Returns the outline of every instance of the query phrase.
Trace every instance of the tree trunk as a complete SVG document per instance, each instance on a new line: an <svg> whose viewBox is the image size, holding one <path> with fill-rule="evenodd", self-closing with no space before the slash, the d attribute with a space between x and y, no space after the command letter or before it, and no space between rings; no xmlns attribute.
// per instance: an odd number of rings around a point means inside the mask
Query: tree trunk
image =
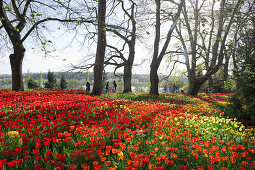
<svg viewBox="0 0 255 170"><path fill-rule="evenodd" d="M198 93L200 89L204 82L201 82L197 80L195 80L193 84L192 88L189 89L189 94L192 95L196 96Z"/></svg>
<svg viewBox="0 0 255 170"><path fill-rule="evenodd" d="M198 93L201 87L209 78L209 77L204 76L198 79L194 77L192 78L191 76L191 80L189 77L189 85L190 85L188 90L188 94L191 95L192 95L196 96Z"/></svg>
<svg viewBox="0 0 255 170"><path fill-rule="evenodd" d="M95 63L94 68L94 81L93 90L92 94L96 95L100 95L102 93L103 87L103 73L104 65L103 67L105 54L106 44L106 35L105 24L106 6L106 0L101 0L99 1L98 2L98 34L97 47Z"/></svg>
<svg viewBox="0 0 255 170"><path fill-rule="evenodd" d="M158 86L159 80L157 72L158 68L157 64L154 62L153 61L151 65L150 76L150 83L151 85L150 90L150 94L153 95L159 95L158 88Z"/></svg>
<svg viewBox="0 0 255 170"><path fill-rule="evenodd" d="M124 66L124 74L123 78L124 82L124 88L123 93L127 93L132 91L131 86L132 88L132 68L134 60L135 54L135 44L136 36L135 31L136 33L135 21L133 21L133 27L132 38L129 44L129 55L128 60L127 60L125 65Z"/></svg>
<svg viewBox="0 0 255 170"><path fill-rule="evenodd" d="M14 54L9 55L11 67L12 73L12 90L17 91L23 91L24 89L23 79L22 70L22 64L25 52L25 47L24 49L23 45L19 45L18 47L14 47Z"/></svg>
<svg viewBox="0 0 255 170"><path fill-rule="evenodd" d="M124 66L124 74L123 78L124 82L124 88L123 93L126 93L131 92L132 89L131 88L132 71L132 65L131 68L128 64Z"/></svg>
<svg viewBox="0 0 255 170"><path fill-rule="evenodd" d="M195 80L195 76L194 75L192 76L191 72L188 76L188 84L189 84L188 88L188 92L186 92L190 95L193 95L191 94L194 84Z"/></svg>
<svg viewBox="0 0 255 170"><path fill-rule="evenodd" d="M150 73L150 83L151 85L150 90L150 94L153 95L159 95L158 90L158 83L159 81L157 73L158 68L157 61L158 56L159 52L160 33L160 13L161 7L160 0L155 0L156 6L156 19L155 32L154 49L152 62L150 68L151 66Z"/></svg>
<svg viewBox="0 0 255 170"><path fill-rule="evenodd" d="M226 60L224 66L224 72L223 77L223 81L226 81L227 80L229 75L228 76L229 66L229 61L230 57L226 56L225 59Z"/></svg>
<svg viewBox="0 0 255 170"><path fill-rule="evenodd" d="M212 76L210 76L208 82L209 89L212 89L213 85L213 80Z"/></svg>
<svg viewBox="0 0 255 170"><path fill-rule="evenodd" d="M190 95L195 95L191 93L194 91L193 90L193 88L195 85L196 78L195 75L195 70L193 66L189 71L188 78L188 86L189 84L188 88L188 92L186 92Z"/></svg>

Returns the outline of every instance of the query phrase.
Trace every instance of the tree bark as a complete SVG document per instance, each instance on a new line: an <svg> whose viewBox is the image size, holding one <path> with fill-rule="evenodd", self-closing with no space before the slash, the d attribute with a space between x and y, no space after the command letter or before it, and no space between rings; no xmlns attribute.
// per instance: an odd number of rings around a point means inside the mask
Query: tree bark
<svg viewBox="0 0 255 170"><path fill-rule="evenodd" d="M229 64L230 56L226 56L225 58L224 71L223 77L223 81L226 81L228 79L229 75L228 73L229 69Z"/></svg>
<svg viewBox="0 0 255 170"><path fill-rule="evenodd" d="M131 87L132 85L131 86L132 74L132 65L131 68L128 64L124 66L124 74L123 78L124 82L124 88L123 93L127 93L132 91Z"/></svg>
<svg viewBox="0 0 255 170"><path fill-rule="evenodd" d="M196 82L195 77L195 72L192 70L190 70L190 72L188 76L188 82L189 86L188 91L187 93L191 95L191 94L194 90L192 89L195 87L193 87L195 84L195 80Z"/></svg>
<svg viewBox="0 0 255 170"><path fill-rule="evenodd" d="M197 95L200 89L204 82L202 82L197 80L193 80L192 84L192 88L188 89L190 90L188 94L193 95Z"/></svg>
<svg viewBox="0 0 255 170"><path fill-rule="evenodd" d="M136 39L135 35L133 36L132 35L132 39L129 44L129 55L128 59L125 64L124 67L124 78L123 76L124 84L124 88L123 93L127 93L132 91L132 68L134 60L135 54L135 37ZM135 34L135 31L134 33Z"/></svg>
<svg viewBox="0 0 255 170"><path fill-rule="evenodd" d="M132 23L132 28L131 39L128 43L129 49L129 55L128 60L127 60L125 65L124 66L124 78L123 76L124 84L124 88L123 93L127 93L132 91L131 86L132 88L132 68L135 56L135 52L136 34L136 22L134 18L134 13L133 11L131 16L130 16ZM132 9L134 9L134 5L133 3Z"/></svg>
<svg viewBox="0 0 255 170"><path fill-rule="evenodd" d="M158 95L158 85L159 81L157 71L158 71L157 60L159 51L160 33L160 11L161 7L160 6L160 0L155 0L156 6L156 26L155 24L156 33L154 43L154 50L153 57L151 65L150 74L150 83L151 85L150 90L150 94L153 95Z"/></svg>
<svg viewBox="0 0 255 170"><path fill-rule="evenodd" d="M210 76L208 82L209 89L212 89L213 85L213 80L212 76Z"/></svg>
<svg viewBox="0 0 255 170"><path fill-rule="evenodd" d="M106 32L105 25L106 7L106 0L102 0L98 1L98 34L97 47L95 63L94 68L94 81L93 90L92 94L96 95L100 95L102 93L103 87L103 77L104 61L106 45Z"/></svg>
<svg viewBox="0 0 255 170"><path fill-rule="evenodd" d="M159 95L158 88L159 79L158 76L157 72L158 70L158 66L156 64L152 63L151 65L150 76L150 84L151 82L150 93L152 95Z"/></svg>
<svg viewBox="0 0 255 170"><path fill-rule="evenodd" d="M22 64L25 52L25 49L21 43L18 47L14 47L14 53L9 56L10 60L11 67L12 73L12 90L17 91L23 91L24 89L23 79L22 70Z"/></svg>

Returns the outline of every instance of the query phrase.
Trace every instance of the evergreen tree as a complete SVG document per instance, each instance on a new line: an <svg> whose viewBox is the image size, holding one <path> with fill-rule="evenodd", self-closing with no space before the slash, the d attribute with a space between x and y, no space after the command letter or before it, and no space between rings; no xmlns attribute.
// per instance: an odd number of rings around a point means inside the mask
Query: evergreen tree
<svg viewBox="0 0 255 170"><path fill-rule="evenodd" d="M87 70L86 75L86 82L89 82L89 72Z"/></svg>
<svg viewBox="0 0 255 170"><path fill-rule="evenodd" d="M38 83L38 87L41 88L43 87L43 80L42 73L39 74Z"/></svg>
<svg viewBox="0 0 255 170"><path fill-rule="evenodd" d="M37 82L32 78L30 78L27 83L28 88L30 89L34 89L38 88Z"/></svg>
<svg viewBox="0 0 255 170"><path fill-rule="evenodd" d="M48 81L45 83L45 88L50 89L56 89L57 87L57 82L56 75L52 72L48 71L47 77Z"/></svg>
<svg viewBox="0 0 255 170"><path fill-rule="evenodd" d="M29 69L28 71L25 75L24 83L27 87L28 86L28 82L31 78L31 73L30 75Z"/></svg>
<svg viewBox="0 0 255 170"><path fill-rule="evenodd" d="M62 74L60 82L60 88L62 89L66 89L67 87L67 82L64 74Z"/></svg>

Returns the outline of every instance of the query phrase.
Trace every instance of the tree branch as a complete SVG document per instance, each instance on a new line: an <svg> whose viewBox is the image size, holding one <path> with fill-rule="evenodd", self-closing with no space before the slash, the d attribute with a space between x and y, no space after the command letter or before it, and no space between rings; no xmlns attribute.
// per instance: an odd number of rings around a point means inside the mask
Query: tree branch
<svg viewBox="0 0 255 170"><path fill-rule="evenodd" d="M180 14L182 10L183 5L185 0L181 0L181 2L178 7L178 10L174 18L175 20L168 32L167 37L167 38L161 51L159 55L157 60L157 64L159 65L165 53L170 41L172 32L173 32L176 26L180 16Z"/></svg>
<svg viewBox="0 0 255 170"><path fill-rule="evenodd" d="M26 40L26 39L35 28L40 24L47 21L52 21L67 22L77 22L79 21L81 23L94 23L94 21L92 20L85 20L81 19L83 20L75 19L69 19L71 20L67 19L51 18L45 18L47 19L40 20L35 23L34 24L24 36L22 39L22 42Z"/></svg>
<svg viewBox="0 0 255 170"><path fill-rule="evenodd" d="M113 29L108 29L108 28L105 30L110 31L111 31L122 39L127 43L129 44L130 42L127 38L118 32L117 30Z"/></svg>
<svg viewBox="0 0 255 170"><path fill-rule="evenodd" d="M121 58L124 62L128 61L126 59L120 50L117 49L117 48L110 45L108 45L106 46L113 49L118 53L119 53L118 59L119 58ZM115 57L116 57L116 56L115 55Z"/></svg>
<svg viewBox="0 0 255 170"><path fill-rule="evenodd" d="M16 4L16 1L15 0L11 0L15 14L16 14L17 18L19 21L23 20L23 19Z"/></svg>

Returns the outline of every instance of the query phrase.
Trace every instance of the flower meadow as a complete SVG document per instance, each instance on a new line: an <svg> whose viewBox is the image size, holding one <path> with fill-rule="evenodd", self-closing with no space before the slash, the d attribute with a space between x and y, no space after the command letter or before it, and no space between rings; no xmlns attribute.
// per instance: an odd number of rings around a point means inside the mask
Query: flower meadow
<svg viewBox="0 0 255 170"><path fill-rule="evenodd" d="M157 170L172 169L207 169L211 170L216 169L255 169L255 135L253 127L246 127L235 119L224 117L224 113L218 109L217 104L227 103L229 95L223 94L201 94L197 97L180 94L163 94L159 96L150 96L140 93L121 94L113 93L105 94L98 97L88 95L87 91L73 90L38 90L18 92L4 90L0 90L0 169L32 169L39 170L44 169L97 170L102 169L111 170L118 169L122 170L149 169Z"/></svg>

